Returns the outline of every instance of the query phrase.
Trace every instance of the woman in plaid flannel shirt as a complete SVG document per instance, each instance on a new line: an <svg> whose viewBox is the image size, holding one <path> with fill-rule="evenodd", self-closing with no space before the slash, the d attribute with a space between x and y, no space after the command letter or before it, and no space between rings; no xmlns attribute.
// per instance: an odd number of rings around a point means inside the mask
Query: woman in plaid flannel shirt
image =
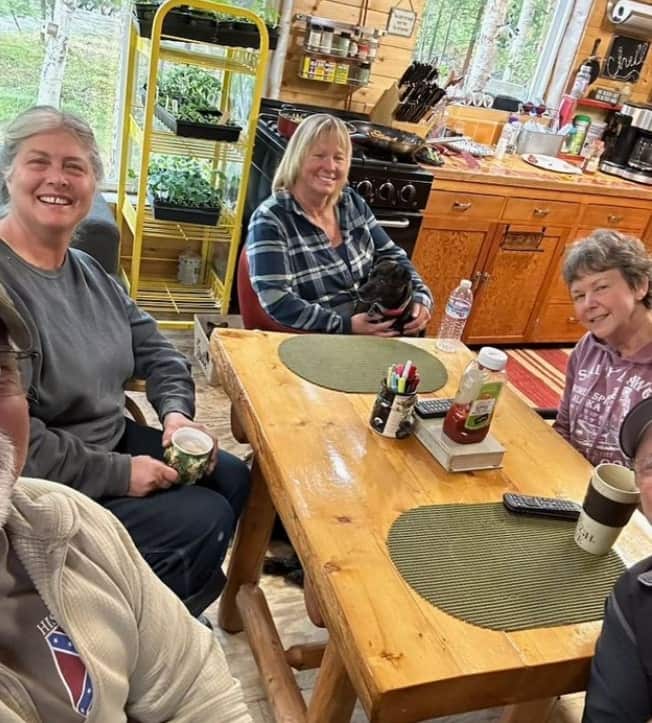
<svg viewBox="0 0 652 723"><path fill-rule="evenodd" d="M378 223L368 205L347 183L352 151L348 130L341 120L326 114L315 114L302 122L292 137L274 177L271 196L258 207L251 218L246 247L252 285L266 314L282 325L311 332L370 334L381 336L395 336L399 333L391 328L394 321L373 321L366 312L355 313L359 287L366 281L374 264L383 259L394 260L409 270L413 285L412 320L405 325L404 334L415 335L425 328L430 318L433 301L431 293L408 259L405 251L396 245Z"/></svg>

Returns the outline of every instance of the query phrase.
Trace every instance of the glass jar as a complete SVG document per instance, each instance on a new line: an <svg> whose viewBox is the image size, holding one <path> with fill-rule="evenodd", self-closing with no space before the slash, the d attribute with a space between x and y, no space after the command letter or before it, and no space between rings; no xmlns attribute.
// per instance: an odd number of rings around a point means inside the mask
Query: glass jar
<svg viewBox="0 0 652 723"><path fill-rule="evenodd" d="M363 35L359 38L358 45L357 58L360 60L365 61L368 59L369 53L369 38Z"/></svg>
<svg viewBox="0 0 652 723"><path fill-rule="evenodd" d="M334 37L334 28L331 26L324 25L322 29L321 40L321 45L320 49L322 53L329 54L332 52L333 41Z"/></svg>
<svg viewBox="0 0 652 723"><path fill-rule="evenodd" d="M371 68L371 64L367 62L362 62L358 67L355 80L360 85L367 85L370 80Z"/></svg>
<svg viewBox="0 0 652 723"><path fill-rule="evenodd" d="M380 30L375 29L372 36L369 39L368 60L372 61L376 59L378 53L380 38Z"/></svg>
<svg viewBox="0 0 652 723"><path fill-rule="evenodd" d="M350 67L348 63L344 62L336 64L335 77L335 83L344 85L348 83L349 77L349 71Z"/></svg>
<svg viewBox="0 0 652 723"><path fill-rule="evenodd" d="M349 45L348 56L352 58L357 57L358 52L359 30L358 28L354 28L351 37Z"/></svg>
<svg viewBox="0 0 652 723"><path fill-rule="evenodd" d="M332 53L336 55L344 57L348 55L351 36L352 35L348 32L343 31L336 34L334 38Z"/></svg>
<svg viewBox="0 0 652 723"><path fill-rule="evenodd" d="M319 50L321 46L322 38L322 33L323 29L321 25L315 23L311 23L309 29L307 43L307 47L308 47L314 50Z"/></svg>

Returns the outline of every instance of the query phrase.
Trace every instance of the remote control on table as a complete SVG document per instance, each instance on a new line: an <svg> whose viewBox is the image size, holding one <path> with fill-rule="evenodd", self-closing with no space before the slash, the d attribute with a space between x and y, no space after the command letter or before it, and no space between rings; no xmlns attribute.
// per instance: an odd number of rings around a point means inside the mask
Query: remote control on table
<svg viewBox="0 0 652 723"><path fill-rule="evenodd" d="M439 398L437 399L433 399L419 400L416 405L415 409L418 416L425 419L445 417L455 400L451 398Z"/></svg>
<svg viewBox="0 0 652 723"><path fill-rule="evenodd" d="M505 493L503 496L503 502L506 508L511 512L521 514L550 517L569 520L577 520L582 509L581 505L573 501L554 498L531 496L512 493Z"/></svg>

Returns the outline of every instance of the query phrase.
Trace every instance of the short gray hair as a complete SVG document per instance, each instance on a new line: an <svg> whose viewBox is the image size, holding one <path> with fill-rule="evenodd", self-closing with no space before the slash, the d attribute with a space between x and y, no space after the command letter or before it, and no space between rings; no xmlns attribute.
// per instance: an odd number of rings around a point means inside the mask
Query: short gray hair
<svg viewBox="0 0 652 723"><path fill-rule="evenodd" d="M642 301L646 308L652 308L652 258L643 243L633 236L605 229L598 229L589 236L576 242L567 249L563 266L563 277L568 286L581 277L590 273L597 273L613 269L618 269L631 289L639 288L647 279L649 291Z"/></svg>
<svg viewBox="0 0 652 723"><path fill-rule="evenodd" d="M352 155L352 146L348 128L343 121L329 114L320 113L309 116L301 122L289 141L283 156L274 176L272 186L274 192L284 189L289 190L294 186L304 163L312 147L325 138L332 137L338 142L345 154L349 163ZM335 201L341 192L340 188L331 200Z"/></svg>
<svg viewBox="0 0 652 723"><path fill-rule="evenodd" d="M13 164L23 142L34 135L61 130L68 132L77 140L88 153L91 166L96 182L100 182L103 177L103 165L94 134L88 123L76 115L43 105L33 107L16 116L5 129L3 143L0 149L0 215L7 210L10 200L7 184L13 170Z"/></svg>

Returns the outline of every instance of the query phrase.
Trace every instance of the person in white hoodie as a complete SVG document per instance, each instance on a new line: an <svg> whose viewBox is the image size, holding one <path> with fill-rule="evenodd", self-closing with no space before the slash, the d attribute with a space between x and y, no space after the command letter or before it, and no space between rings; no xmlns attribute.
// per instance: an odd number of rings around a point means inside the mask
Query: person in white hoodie
<svg viewBox="0 0 652 723"><path fill-rule="evenodd" d="M206 628L193 619L179 598L158 579L136 549L128 533L115 516L83 494L59 484L18 476L25 462L29 440L29 415L21 368L31 362L31 335L0 285L0 722L5 723L196 723L251 723L239 683L232 678L218 642Z"/></svg>
<svg viewBox="0 0 652 723"><path fill-rule="evenodd" d="M604 462L628 463L619 446L619 430L623 420L633 406L652 395L652 259L642 242L633 237L609 230L597 230L587 238L577 242L567 250L563 270L564 279L568 285L578 319L588 330L573 350L568 365L565 389L554 428L594 465Z"/></svg>

